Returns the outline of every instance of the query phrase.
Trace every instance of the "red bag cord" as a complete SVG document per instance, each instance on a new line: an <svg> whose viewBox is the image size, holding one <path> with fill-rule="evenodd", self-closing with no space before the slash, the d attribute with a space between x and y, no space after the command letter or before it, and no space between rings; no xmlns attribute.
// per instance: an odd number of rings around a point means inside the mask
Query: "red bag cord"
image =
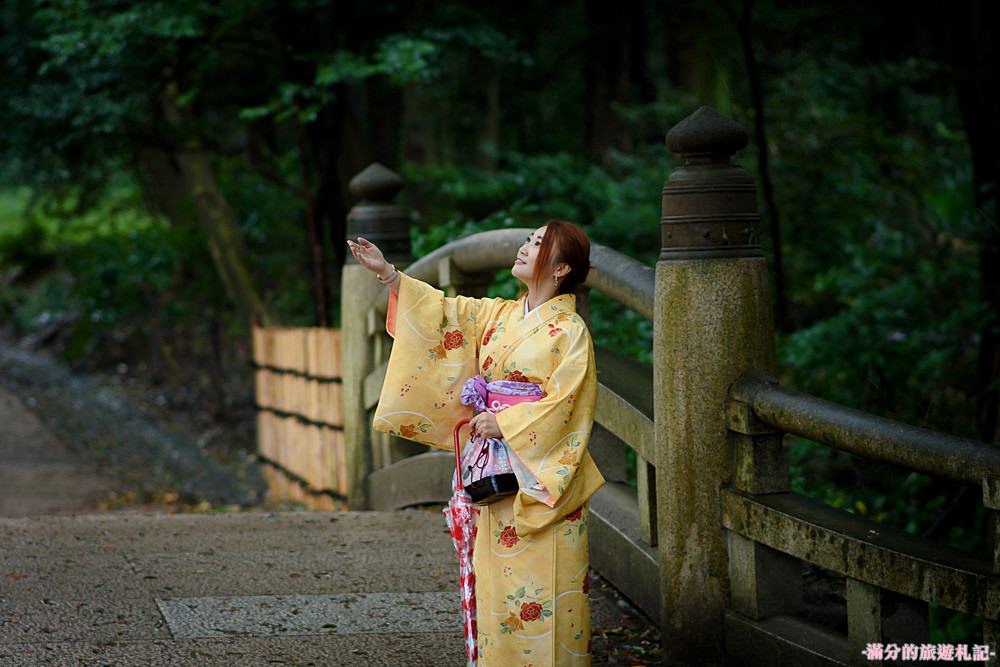
<svg viewBox="0 0 1000 667"><path fill-rule="evenodd" d="M457 483L458 486L456 490L461 490L465 487L462 483L461 456L460 443L460 431L463 426L471 422L471 418L467 418L458 422L454 430L454 446L456 463Z"/></svg>

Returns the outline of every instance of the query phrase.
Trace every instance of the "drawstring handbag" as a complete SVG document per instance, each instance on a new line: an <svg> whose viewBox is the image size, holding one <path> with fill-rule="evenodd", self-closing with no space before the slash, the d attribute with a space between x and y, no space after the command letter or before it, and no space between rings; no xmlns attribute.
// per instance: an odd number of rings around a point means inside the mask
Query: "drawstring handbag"
<svg viewBox="0 0 1000 667"><path fill-rule="evenodd" d="M460 421L454 429L454 446L456 461L456 479L469 495L474 503L481 505L489 504L517 492L519 485L512 454L507 443L501 438L485 438L475 435L467 441L463 451L460 447L460 430L472 420L467 418ZM536 401L545 396L539 386L531 382L499 381L487 383L478 375L466 381L460 398L463 404L473 406L477 414L486 411L497 413L519 403Z"/></svg>

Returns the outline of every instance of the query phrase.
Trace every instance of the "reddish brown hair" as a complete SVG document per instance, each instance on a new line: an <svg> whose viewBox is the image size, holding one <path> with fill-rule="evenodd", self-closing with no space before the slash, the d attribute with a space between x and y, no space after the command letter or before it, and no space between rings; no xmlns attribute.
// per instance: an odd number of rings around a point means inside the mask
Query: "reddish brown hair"
<svg viewBox="0 0 1000 667"><path fill-rule="evenodd" d="M546 273L560 263L567 263L571 270L560 282L557 294L571 293L576 287L584 282L589 272L590 241L585 232L575 224L559 220L550 220L545 223L546 230L534 266L533 279L537 285L547 279Z"/></svg>

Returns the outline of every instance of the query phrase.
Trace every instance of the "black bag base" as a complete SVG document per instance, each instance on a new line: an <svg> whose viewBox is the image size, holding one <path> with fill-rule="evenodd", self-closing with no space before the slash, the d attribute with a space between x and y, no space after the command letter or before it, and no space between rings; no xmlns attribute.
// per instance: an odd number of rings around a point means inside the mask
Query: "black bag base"
<svg viewBox="0 0 1000 667"><path fill-rule="evenodd" d="M517 492L519 487L515 473L507 473L487 477L465 486L465 490L475 504L486 505Z"/></svg>

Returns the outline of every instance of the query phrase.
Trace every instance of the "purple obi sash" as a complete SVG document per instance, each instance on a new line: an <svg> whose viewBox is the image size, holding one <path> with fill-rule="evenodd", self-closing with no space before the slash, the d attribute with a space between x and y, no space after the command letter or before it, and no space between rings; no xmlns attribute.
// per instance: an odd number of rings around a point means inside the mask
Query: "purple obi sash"
<svg viewBox="0 0 1000 667"><path fill-rule="evenodd" d="M460 400L463 405L472 405L477 412L489 411L495 413L518 403L536 401L543 397L544 393L536 383L504 380L499 380L487 383L481 375L477 375L466 381L461 392Z"/></svg>

